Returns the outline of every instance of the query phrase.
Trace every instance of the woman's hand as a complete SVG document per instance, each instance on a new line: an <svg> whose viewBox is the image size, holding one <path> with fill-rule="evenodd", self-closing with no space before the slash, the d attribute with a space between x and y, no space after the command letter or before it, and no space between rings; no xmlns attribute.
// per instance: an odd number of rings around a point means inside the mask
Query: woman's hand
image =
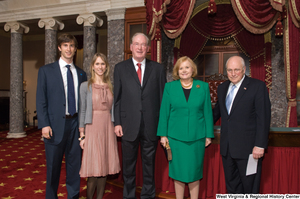
<svg viewBox="0 0 300 199"><path fill-rule="evenodd" d="M84 148L85 140L84 139L80 141L80 146L83 150Z"/></svg>
<svg viewBox="0 0 300 199"><path fill-rule="evenodd" d="M211 144L211 138L206 138L205 147L206 147Z"/></svg>
<svg viewBox="0 0 300 199"><path fill-rule="evenodd" d="M162 136L160 141L161 145L165 148L166 147L166 143L168 143L169 142L167 137L163 136Z"/></svg>
<svg viewBox="0 0 300 199"><path fill-rule="evenodd" d="M80 137L84 136L84 127L79 127Z"/></svg>

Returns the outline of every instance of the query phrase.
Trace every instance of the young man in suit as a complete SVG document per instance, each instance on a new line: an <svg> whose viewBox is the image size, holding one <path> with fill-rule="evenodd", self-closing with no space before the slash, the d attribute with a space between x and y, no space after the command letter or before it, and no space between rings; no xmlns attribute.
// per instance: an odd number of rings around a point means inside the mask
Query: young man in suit
<svg viewBox="0 0 300 199"><path fill-rule="evenodd" d="M43 66L39 69L37 86L36 101L36 105L38 120L38 126L42 131L42 135L44 139L46 157L47 171L46 194L46 199L52 199L57 198L57 191L59 183L61 164L64 154L66 162L66 185L68 193L68 198L79 198L80 182L79 172L81 163L81 150L78 139L79 135L78 124L78 116L79 87L81 83L87 80L86 72L74 65L73 60L77 47L77 40L73 35L67 34L61 34L58 39L58 47L61 56L59 60L53 63Z"/></svg>
<svg viewBox="0 0 300 199"><path fill-rule="evenodd" d="M270 125L271 111L271 106L268 91L264 82L249 77L245 75L246 69L244 59L238 56L233 56L227 60L226 67L227 73L229 80L218 86L218 100L213 111L214 123L221 117L222 120L221 125L220 152L221 152L225 177L227 193L259 193L261 170L262 160L265 150L268 145L268 137ZM256 174L246 175L247 165L250 153L254 159L258 160L257 170Z"/></svg>
<svg viewBox="0 0 300 199"><path fill-rule="evenodd" d="M115 132L118 137L122 137L122 152L124 185L123 194L123 199L136 198L135 193L136 164L139 144L141 148L142 163L143 169L143 184L141 194L142 199L155 198L155 185L154 178L155 156L158 141L158 137L156 136L160 105L166 78L164 67L156 62L146 59L146 56L149 49L149 40L147 36L142 33L136 33L132 38L132 42L130 46L132 53L132 58L119 63L115 66L114 73L114 116Z"/></svg>

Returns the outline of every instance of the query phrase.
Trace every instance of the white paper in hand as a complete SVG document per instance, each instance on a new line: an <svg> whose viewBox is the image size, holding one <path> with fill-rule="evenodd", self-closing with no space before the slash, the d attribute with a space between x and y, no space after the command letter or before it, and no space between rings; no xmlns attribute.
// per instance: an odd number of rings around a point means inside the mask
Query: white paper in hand
<svg viewBox="0 0 300 199"><path fill-rule="evenodd" d="M257 167L258 159L254 159L252 154L250 154L249 157L247 166L246 175L246 176L254 174L256 174L257 170Z"/></svg>

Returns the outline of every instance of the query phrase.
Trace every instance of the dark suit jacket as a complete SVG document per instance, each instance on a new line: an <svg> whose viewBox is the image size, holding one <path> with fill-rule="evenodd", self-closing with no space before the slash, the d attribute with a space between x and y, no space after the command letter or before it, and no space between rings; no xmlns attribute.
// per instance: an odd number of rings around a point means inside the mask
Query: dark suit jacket
<svg viewBox="0 0 300 199"><path fill-rule="evenodd" d="M158 122L160 105L166 80L164 67L159 63L146 59L146 65L143 80L143 87L140 83L132 59L129 59L117 64L114 70L114 125L122 125L123 135L122 139L129 141L135 140L139 132L140 124L142 116L143 116L145 127L145 132L149 137L153 141L157 139L156 135Z"/></svg>
<svg viewBox="0 0 300 199"><path fill-rule="evenodd" d="M267 148L268 142L268 136L270 127L271 107L268 91L264 82L245 76L245 77L239 89L233 102L231 111L229 116L226 108L225 101L230 81L226 81L219 85L217 93L218 95L218 100L213 111L214 121L215 122L221 117L222 120L221 125L221 130L220 149L221 155L225 156L228 150L233 158L247 159L252 152L254 146L263 148Z"/></svg>
<svg viewBox="0 0 300 199"><path fill-rule="evenodd" d="M45 142L57 145L61 142L63 136L65 124L66 106L66 99L63 82L62 76L59 65L58 61L43 66L39 69L38 76L37 88L36 99L36 105L38 121L38 128L42 128L48 126L52 128L53 135L51 139L44 139ZM81 68L76 67L78 78L78 95L79 93L79 87L82 82L87 80L86 74ZM79 102L79 96L78 99Z"/></svg>

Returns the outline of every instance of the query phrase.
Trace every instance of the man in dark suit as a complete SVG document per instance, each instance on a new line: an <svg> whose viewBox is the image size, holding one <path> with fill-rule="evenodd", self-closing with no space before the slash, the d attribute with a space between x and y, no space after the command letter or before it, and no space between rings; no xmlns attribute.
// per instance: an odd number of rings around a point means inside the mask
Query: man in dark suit
<svg viewBox="0 0 300 199"><path fill-rule="evenodd" d="M79 172L81 163L81 150L78 139L79 135L77 112L78 114L79 87L82 82L87 80L86 72L74 65L73 60L77 47L77 40L73 35L63 34L58 39L58 47L61 56L59 60L53 63L44 66L39 69L37 86L36 101L36 105L38 121L38 127L42 129L42 135L44 139L45 147L47 170L46 199L52 199L57 198L57 191L59 182L61 166L63 155L65 155L66 165L66 185L68 193L68 199L73 198L79 198L80 182Z"/></svg>
<svg viewBox="0 0 300 199"><path fill-rule="evenodd" d="M119 63L115 66L114 73L114 116L115 132L118 137L122 137L123 180L124 179L123 199L136 198L135 193L136 164L139 144L141 148L142 163L143 169L143 184L141 194L142 199L155 198L155 185L154 178L155 156L158 139L156 135L157 129L160 105L164 87L166 80L165 71L162 65L158 63L145 58L149 49L149 40L147 36L142 33L136 33L132 38L132 42L130 46L132 53L132 58Z"/></svg>
<svg viewBox="0 0 300 199"><path fill-rule="evenodd" d="M270 125L271 111L271 106L267 89L264 82L249 77L245 75L246 69L244 59L238 56L233 56L227 60L226 67L227 73L229 80L218 86L218 100L213 111L215 123L221 117L222 121L221 126L220 151L222 156L227 192L230 193L259 193L262 159L268 144L268 137ZM253 155L254 160L258 160L257 170L256 174L246 175L247 165L250 153Z"/></svg>

